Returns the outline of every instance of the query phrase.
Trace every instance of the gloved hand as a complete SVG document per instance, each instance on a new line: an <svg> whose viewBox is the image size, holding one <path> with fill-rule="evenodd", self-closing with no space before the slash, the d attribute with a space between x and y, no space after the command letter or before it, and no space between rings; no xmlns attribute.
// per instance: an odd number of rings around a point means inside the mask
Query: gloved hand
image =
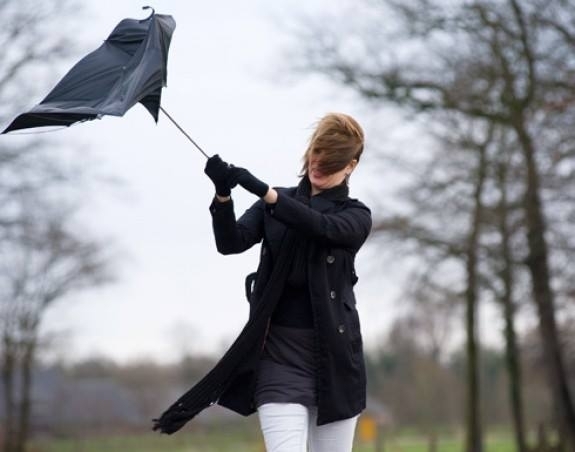
<svg viewBox="0 0 575 452"><path fill-rule="evenodd" d="M231 187L228 182L228 174L230 167L227 163L220 158L218 154L215 154L207 160L204 172L212 181L215 187L216 194L223 197L231 195Z"/></svg>
<svg viewBox="0 0 575 452"><path fill-rule="evenodd" d="M269 186L251 174L247 169L239 167L234 167L233 165L229 167L228 176L228 185L232 188L239 184L243 188L261 198L265 196L269 190Z"/></svg>

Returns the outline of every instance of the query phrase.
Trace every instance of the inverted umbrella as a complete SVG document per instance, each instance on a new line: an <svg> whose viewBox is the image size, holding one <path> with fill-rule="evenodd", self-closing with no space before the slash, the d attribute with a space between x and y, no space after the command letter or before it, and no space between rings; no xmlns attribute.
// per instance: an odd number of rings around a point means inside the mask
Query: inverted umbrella
<svg viewBox="0 0 575 452"><path fill-rule="evenodd" d="M166 115L207 158L203 151L160 105L162 89L167 85L167 65L168 53L172 35L176 25L172 16L156 14L152 8L152 14L145 20L125 19L120 22L100 47L86 56L76 64L41 102L29 111L18 116L2 133L28 128L48 126L69 126L75 123L100 118L104 115L122 116L137 103L141 103L150 113L157 123L160 108Z"/></svg>

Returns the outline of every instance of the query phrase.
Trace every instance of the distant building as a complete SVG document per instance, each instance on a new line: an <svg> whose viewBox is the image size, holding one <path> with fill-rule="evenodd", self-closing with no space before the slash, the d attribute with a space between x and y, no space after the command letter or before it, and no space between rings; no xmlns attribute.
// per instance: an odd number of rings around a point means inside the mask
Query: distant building
<svg viewBox="0 0 575 452"><path fill-rule="evenodd" d="M115 426L125 426L141 424L141 417L137 411L137 405L131 391L109 378L93 378L73 379L65 377L60 371L53 369L39 369L33 375L31 427L33 432L56 432L67 428L80 429L91 429L108 428ZM5 417L3 394L0 394L0 424Z"/></svg>

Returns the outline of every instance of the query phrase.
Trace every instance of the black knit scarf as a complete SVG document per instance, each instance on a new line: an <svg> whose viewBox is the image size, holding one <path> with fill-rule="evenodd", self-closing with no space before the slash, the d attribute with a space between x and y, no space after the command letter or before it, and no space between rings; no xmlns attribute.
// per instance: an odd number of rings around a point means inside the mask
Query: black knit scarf
<svg viewBox="0 0 575 452"><path fill-rule="evenodd" d="M258 303L255 311L237 338L214 368L194 386L184 394L157 419L153 420L153 430L158 430L162 433L172 434L179 430L190 420L203 410L216 403L222 394L236 375L247 356L253 356L261 347L262 334L265 334L267 323L275 308L281 292L276 289L284 286L286 277L295 252L296 233L292 230L287 230L268 282L262 296L266 302Z"/></svg>
<svg viewBox="0 0 575 452"><path fill-rule="evenodd" d="M172 434L179 430L190 420L203 410L211 405L215 404L238 373L248 356L253 356L261 350L262 342L268 322L277 304L281 291L292 268L293 260L305 254L305 244L301 244L301 237L292 229L287 229L271 274L262 295L263 302L257 304L255 311L237 338L213 369L195 385L184 394L157 419L153 420L153 430L158 430L162 433ZM306 205L310 204L311 187L308 177L303 177L298 186L294 197ZM347 184L343 184L316 195L330 199L340 199L347 196L348 191Z"/></svg>
<svg viewBox="0 0 575 452"><path fill-rule="evenodd" d="M287 277L287 284L298 286L307 282L307 257L310 237L300 232L296 236L293 255ZM310 206L311 186L306 176L300 182L296 190L295 199L304 204Z"/></svg>

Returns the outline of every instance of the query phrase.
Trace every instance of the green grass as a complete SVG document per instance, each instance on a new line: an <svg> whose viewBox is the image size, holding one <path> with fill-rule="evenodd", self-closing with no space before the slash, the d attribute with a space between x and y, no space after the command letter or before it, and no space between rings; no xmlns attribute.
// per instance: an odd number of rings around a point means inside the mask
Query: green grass
<svg viewBox="0 0 575 452"><path fill-rule="evenodd" d="M32 445L31 452L265 452L260 432L252 425L225 425L207 428L198 428L170 436L149 433L114 435L93 437L58 439L37 441ZM410 432L409 434L399 433L387 435L384 441L384 452L428 452L428 442L424 436ZM512 437L504 432L486 436L484 452L515 452ZM463 443L461 438L450 436L443 436L438 439L436 452L463 452ZM355 452L375 452L374 444L362 443L356 438Z"/></svg>
<svg viewBox="0 0 575 452"><path fill-rule="evenodd" d="M163 435L146 432L141 434L133 433L118 434L102 436L79 437L43 440L34 442L31 452L184 452L225 452L229 451L246 452L264 452L263 445L259 431L251 426L231 424L206 428L201 426L171 435Z"/></svg>
<svg viewBox="0 0 575 452"><path fill-rule="evenodd" d="M429 448L429 443L424 437L401 437L397 438L391 437L384 441L384 448L385 452L428 452ZM502 437L488 437L486 438L484 452L515 452L515 447L511 437L506 438ZM464 449L463 440L451 437L439 437L437 444L437 452L463 452ZM375 451L373 447L361 446L354 450L361 452Z"/></svg>

